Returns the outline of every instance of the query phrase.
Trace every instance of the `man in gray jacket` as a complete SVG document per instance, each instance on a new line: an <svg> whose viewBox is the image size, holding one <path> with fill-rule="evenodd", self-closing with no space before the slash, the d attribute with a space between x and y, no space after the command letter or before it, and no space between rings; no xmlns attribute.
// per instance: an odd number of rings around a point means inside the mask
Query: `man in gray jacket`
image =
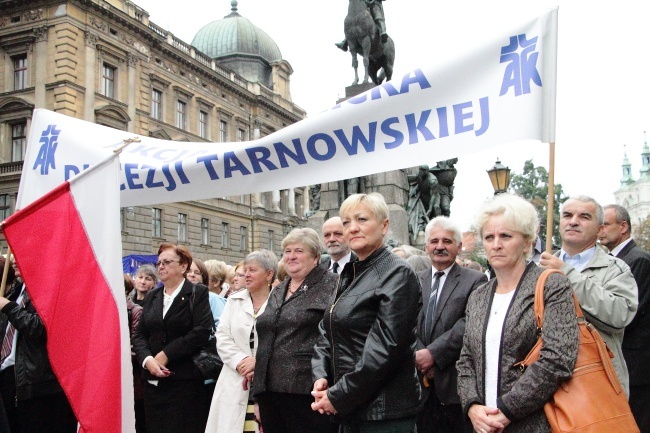
<svg viewBox="0 0 650 433"><path fill-rule="evenodd" d="M596 244L599 231L604 221L603 207L592 198L585 196L575 196L566 201L562 206L560 212L560 234L562 241L562 249L554 255L544 252L540 260L540 267L559 269L571 280L572 287L585 314L585 318L595 326L614 355L613 364L622 385L629 397L629 379L627 367L622 352L622 344L624 329L634 318L638 305L638 292L637 285L628 265L624 261L609 255Z"/></svg>

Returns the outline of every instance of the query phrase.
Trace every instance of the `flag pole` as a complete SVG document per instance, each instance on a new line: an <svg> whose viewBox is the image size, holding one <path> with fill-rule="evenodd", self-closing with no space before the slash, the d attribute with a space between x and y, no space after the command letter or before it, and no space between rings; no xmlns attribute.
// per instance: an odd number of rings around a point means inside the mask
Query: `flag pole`
<svg viewBox="0 0 650 433"><path fill-rule="evenodd" d="M8 275L8 270L11 265L11 258L12 260L11 250L10 246L8 246L6 258L4 266L2 278L0 288L0 297L4 297L6 290L6 283Z"/></svg>
<svg viewBox="0 0 650 433"><path fill-rule="evenodd" d="M555 136L556 115L557 69L558 27L558 7L556 6L550 15L548 26L549 31L544 46L544 63L543 74L544 78L543 129L545 132L542 142L549 142L549 162L547 210L546 245L546 252L552 253L553 243L555 184L554 180L555 164L555 145L556 141Z"/></svg>
<svg viewBox="0 0 650 433"><path fill-rule="evenodd" d="M547 223L546 232L546 252L552 253L553 242L554 214L554 198L555 194L554 189L554 176L555 154L555 142L549 142L549 163L548 186Z"/></svg>

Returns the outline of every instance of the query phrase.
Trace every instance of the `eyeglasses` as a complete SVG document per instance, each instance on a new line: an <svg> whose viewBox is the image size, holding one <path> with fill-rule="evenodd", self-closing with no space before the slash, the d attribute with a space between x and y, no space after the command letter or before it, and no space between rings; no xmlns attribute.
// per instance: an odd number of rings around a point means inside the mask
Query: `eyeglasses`
<svg viewBox="0 0 650 433"><path fill-rule="evenodd" d="M180 263L180 261L178 260L172 260L166 259L168 260L164 260L156 262L155 265L156 267L160 267L162 265L168 266L172 263Z"/></svg>

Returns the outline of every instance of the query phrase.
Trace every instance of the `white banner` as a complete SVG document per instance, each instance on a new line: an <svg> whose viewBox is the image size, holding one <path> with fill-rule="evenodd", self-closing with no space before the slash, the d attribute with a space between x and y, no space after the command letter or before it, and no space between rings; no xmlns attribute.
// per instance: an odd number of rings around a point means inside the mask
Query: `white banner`
<svg viewBox="0 0 650 433"><path fill-rule="evenodd" d="M231 143L178 142L142 137L140 142L128 145L121 154L121 206L156 204L245 194L317 184L409 167L457 157L503 143L530 139L554 143L557 25L557 7L509 30L502 29L493 39L483 35L476 37L477 47L447 58L429 58L434 67L413 70L330 109L255 141ZM82 170L98 162L134 135L44 110L34 111L18 198L17 208L22 208Z"/></svg>

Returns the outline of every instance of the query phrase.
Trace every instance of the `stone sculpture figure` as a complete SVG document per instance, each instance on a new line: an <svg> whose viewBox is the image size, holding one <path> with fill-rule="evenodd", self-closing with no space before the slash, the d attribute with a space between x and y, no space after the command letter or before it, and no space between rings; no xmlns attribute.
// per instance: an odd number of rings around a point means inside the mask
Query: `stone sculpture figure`
<svg viewBox="0 0 650 433"><path fill-rule="evenodd" d="M321 184L317 184L310 187L311 203L311 209L312 211L316 211L320 210L320 202L321 188Z"/></svg>
<svg viewBox="0 0 650 433"><path fill-rule="evenodd" d="M384 0L349 0L348 13L344 21L345 40L335 45L346 52L349 47L352 58L352 65L355 72L355 78L352 85L359 83L357 54L363 58L364 70L364 78L363 83L368 83L370 79L378 86L385 78L388 82L392 77L395 49L393 40L386 34L386 30L382 2Z"/></svg>
<svg viewBox="0 0 650 433"><path fill-rule="evenodd" d="M338 185L339 203L339 207L347 197L353 194L362 193L366 192L366 177L358 177L345 180L339 181Z"/></svg>
<svg viewBox="0 0 650 433"><path fill-rule="evenodd" d="M431 170L438 180L439 184L440 206L441 214L448 217L450 216L450 204L453 199L453 192L454 188L453 183L457 174L457 170L454 166L458 161L457 157L449 160L439 161Z"/></svg>
<svg viewBox="0 0 650 433"><path fill-rule="evenodd" d="M428 165L420 165L417 175L406 175L410 185L409 196L409 200L407 206L407 213L409 217L409 230L413 241L417 238L419 233L423 230L430 219L441 214L440 203L439 184L438 180L430 170Z"/></svg>

